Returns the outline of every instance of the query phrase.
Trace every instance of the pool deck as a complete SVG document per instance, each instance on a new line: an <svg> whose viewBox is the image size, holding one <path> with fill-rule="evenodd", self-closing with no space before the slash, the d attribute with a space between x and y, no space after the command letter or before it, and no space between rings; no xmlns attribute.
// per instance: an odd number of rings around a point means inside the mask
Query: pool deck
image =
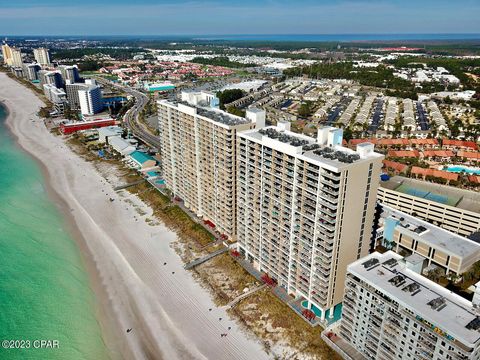
<svg viewBox="0 0 480 360"><path fill-rule="evenodd" d="M395 176L386 181L381 181L379 185L383 188L404 193L408 195L424 198L430 201L437 202L469 211L480 213L480 193L478 192L461 189L450 186L433 183L409 178L401 176ZM412 189L418 193L418 195L403 191L401 191L407 189ZM447 202L438 201L445 197ZM426 198L423 194L430 194L430 196Z"/></svg>

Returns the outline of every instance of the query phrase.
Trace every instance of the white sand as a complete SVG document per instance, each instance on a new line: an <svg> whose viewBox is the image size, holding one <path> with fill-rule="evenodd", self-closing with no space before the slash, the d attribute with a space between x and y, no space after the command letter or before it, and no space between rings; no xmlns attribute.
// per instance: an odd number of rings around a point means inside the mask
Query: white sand
<svg viewBox="0 0 480 360"><path fill-rule="evenodd" d="M85 161L71 151L60 137L52 136L35 114L43 103L30 91L0 72L0 101L4 102L10 112L7 122L22 147L38 159L46 167L50 185L66 204L65 213L69 210L82 236L78 242L92 268L90 271L100 306L100 321L113 358L140 359L265 359L269 357L257 340L249 338L226 313L223 309L216 308L206 290L199 286L188 272L183 269L181 260L171 248L170 243L176 240L176 235L162 225L152 226L147 224L130 203L125 202L125 198L114 192L111 185L96 171L92 164ZM126 334L126 328L134 328L130 333ZM220 337L220 333L228 333L227 337ZM111 196L115 202L108 201Z"/></svg>

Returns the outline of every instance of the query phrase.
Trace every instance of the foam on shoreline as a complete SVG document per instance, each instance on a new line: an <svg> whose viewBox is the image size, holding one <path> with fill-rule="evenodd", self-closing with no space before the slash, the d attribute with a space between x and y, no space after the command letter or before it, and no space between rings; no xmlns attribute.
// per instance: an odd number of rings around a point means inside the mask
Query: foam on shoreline
<svg viewBox="0 0 480 360"><path fill-rule="evenodd" d="M269 358L257 340L248 338L222 308L216 308L208 292L195 282L191 274L184 270L182 262L170 245L176 239L176 235L162 224L153 226L147 224L142 217L137 221L138 214L133 206L127 203L97 171L93 166L72 152L62 139L51 134L35 114L42 103L33 93L0 72L0 98L11 111L6 122L22 147L42 164L52 198L61 208L69 223L87 266L99 306L99 318L106 342L113 358L140 359L262 359ZM133 196L128 198L150 215L151 210ZM229 337L219 337L223 332L229 332ZM230 325L233 330L226 330Z"/></svg>

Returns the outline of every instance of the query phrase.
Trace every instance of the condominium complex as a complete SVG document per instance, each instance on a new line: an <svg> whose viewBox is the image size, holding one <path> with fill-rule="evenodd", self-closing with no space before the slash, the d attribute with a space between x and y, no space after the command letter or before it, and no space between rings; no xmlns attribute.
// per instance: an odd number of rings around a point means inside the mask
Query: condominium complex
<svg viewBox="0 0 480 360"><path fill-rule="evenodd" d="M205 220L220 233L230 238L235 238L236 230L236 186L237 158L236 135L239 131L251 129L257 126L263 126L265 121L265 112L254 110L247 111L247 118L238 117L214 108L209 105L216 105L216 99L213 94L202 92L200 93L183 93L181 102L172 102L164 100L158 102L159 130L164 177L168 187L174 195L182 199L186 207Z"/></svg>
<svg viewBox="0 0 480 360"><path fill-rule="evenodd" d="M93 115L99 112L103 109L103 103L102 94L101 90L99 86L94 84L85 84L84 88L78 90L78 94L80 106L80 108L82 115Z"/></svg>
<svg viewBox="0 0 480 360"><path fill-rule="evenodd" d="M12 58L11 49L9 45L5 43L3 44L2 45L2 52L3 62L7 65L11 66L12 64Z"/></svg>
<svg viewBox="0 0 480 360"><path fill-rule="evenodd" d="M9 66L16 67L22 67L23 62L21 50L17 48L11 47L7 44L6 43L2 44L2 54L4 63Z"/></svg>
<svg viewBox="0 0 480 360"><path fill-rule="evenodd" d="M53 85L58 88L62 88L63 86L63 80L60 72L56 71L50 71L40 70L38 75L40 80L40 82L42 85L46 84Z"/></svg>
<svg viewBox="0 0 480 360"><path fill-rule="evenodd" d="M368 143L359 145L355 151L342 147L342 130L326 127L319 130L317 139L291 132L289 123L280 123L276 126L238 133L238 190L237 211L238 225L237 234L239 251L260 271L267 273L296 298L303 298L316 313L321 312L321 318L334 315L334 306L342 302L345 273L348 264L368 254L375 206L375 199L383 156L374 152L373 145Z"/></svg>
<svg viewBox="0 0 480 360"><path fill-rule="evenodd" d="M426 273L437 268L441 269L444 274L454 273L460 275L465 272L476 262L480 260L480 244L467 238L451 232L439 227L384 205L382 208L377 234L382 235L382 242L384 246L393 250L397 253L406 255L416 255L417 265L422 272Z"/></svg>
<svg viewBox="0 0 480 360"><path fill-rule="evenodd" d="M62 65L58 67L60 71L65 82L65 83L69 83L71 84L76 83L80 81L80 76L78 67L76 65L70 66L64 65Z"/></svg>
<svg viewBox="0 0 480 360"><path fill-rule="evenodd" d="M41 65L41 66L45 66L47 67L51 65L50 58L49 50L45 48L37 48L33 50L34 57L37 63Z"/></svg>
<svg viewBox="0 0 480 360"><path fill-rule="evenodd" d="M24 68L25 74L28 80L32 81L39 80L39 72L41 69L41 68L38 64L34 63L32 64L24 64Z"/></svg>
<svg viewBox="0 0 480 360"><path fill-rule="evenodd" d="M79 90L85 89L85 84L83 83L65 83L65 88L69 105L72 110L80 110Z"/></svg>
<svg viewBox="0 0 480 360"><path fill-rule="evenodd" d="M67 99L66 94L64 90L60 88L58 88L51 84L44 84L43 87L44 92L47 98L52 102L55 107L56 111L62 112L64 109L66 102L67 104Z"/></svg>
<svg viewBox="0 0 480 360"><path fill-rule="evenodd" d="M68 82L65 84L65 88L70 108L74 110L81 110L80 91L82 91L82 96L84 100L84 110L86 111L88 110L88 106L87 100L83 91L88 91L88 89L94 87L99 87L94 79L88 79L83 83L72 83Z"/></svg>
<svg viewBox="0 0 480 360"><path fill-rule="evenodd" d="M397 359L480 359L480 318L475 296L474 304L422 276L410 268L400 255L389 251L383 254L374 253L353 263L348 266L339 336L351 346L341 345L345 348L352 347L348 352L351 358L382 359L390 360Z"/></svg>
<svg viewBox="0 0 480 360"><path fill-rule="evenodd" d="M463 236L468 236L475 232L480 230L480 193L427 182L398 176L396 176L387 181L382 181L378 190L378 201L384 204L419 218L435 224L445 229L459 234Z"/></svg>
<svg viewBox="0 0 480 360"><path fill-rule="evenodd" d="M10 47L10 52L11 56L10 60L10 64L6 63L14 67L22 67L23 63L22 54L20 49L16 48Z"/></svg>

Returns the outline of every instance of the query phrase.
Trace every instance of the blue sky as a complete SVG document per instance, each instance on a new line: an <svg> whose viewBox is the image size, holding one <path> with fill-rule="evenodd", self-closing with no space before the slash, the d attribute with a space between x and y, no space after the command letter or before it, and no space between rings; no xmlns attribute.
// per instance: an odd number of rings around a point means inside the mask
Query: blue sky
<svg viewBox="0 0 480 360"><path fill-rule="evenodd" d="M188 0L166 1L131 0L41 0L0 0L0 34L17 35L158 35L184 34L188 35L215 34L299 34L416 33L480 33L480 0L297 0L289 1L285 0L197 1Z"/></svg>

